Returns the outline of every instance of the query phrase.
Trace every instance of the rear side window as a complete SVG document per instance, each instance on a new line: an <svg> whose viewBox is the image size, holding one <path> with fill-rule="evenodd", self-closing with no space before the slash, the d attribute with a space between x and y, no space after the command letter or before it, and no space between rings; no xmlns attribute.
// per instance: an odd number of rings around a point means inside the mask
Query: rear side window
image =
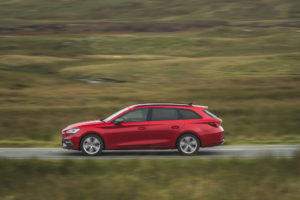
<svg viewBox="0 0 300 200"><path fill-rule="evenodd" d="M152 108L152 113L151 120L153 121L170 120L177 120L178 118L178 114L176 110L177 109L169 108Z"/></svg>
<svg viewBox="0 0 300 200"><path fill-rule="evenodd" d="M217 116L211 113L207 110L204 110L202 111L211 117L214 118L219 118Z"/></svg>
<svg viewBox="0 0 300 200"><path fill-rule="evenodd" d="M202 117L193 111L192 110L182 109L178 109L179 113L180 119L202 119Z"/></svg>

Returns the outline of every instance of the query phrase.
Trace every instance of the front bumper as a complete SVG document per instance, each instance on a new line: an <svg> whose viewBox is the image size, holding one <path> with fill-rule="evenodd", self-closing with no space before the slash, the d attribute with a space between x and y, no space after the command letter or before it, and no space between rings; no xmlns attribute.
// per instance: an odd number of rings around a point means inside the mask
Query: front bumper
<svg viewBox="0 0 300 200"><path fill-rule="evenodd" d="M224 138L220 144L221 145L223 145L225 143L225 139Z"/></svg>
<svg viewBox="0 0 300 200"><path fill-rule="evenodd" d="M71 140L62 140L62 147L65 148L72 148L74 145Z"/></svg>

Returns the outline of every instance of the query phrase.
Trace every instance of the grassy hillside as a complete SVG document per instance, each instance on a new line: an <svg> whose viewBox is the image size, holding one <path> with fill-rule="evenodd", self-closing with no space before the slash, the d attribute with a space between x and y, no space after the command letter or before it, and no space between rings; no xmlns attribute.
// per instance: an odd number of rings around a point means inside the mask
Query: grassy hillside
<svg viewBox="0 0 300 200"><path fill-rule="evenodd" d="M208 105L211 110L223 119L227 144L260 144L299 143L300 76L299 72L300 50L300 31L296 24L289 24L299 21L297 1L276 0L254 1L230 1L220 0L198 1L117 1L50 1L0 1L0 146L60 146L60 129L73 122L102 118L128 105L147 102L191 102L202 105ZM161 24L153 33L143 33L143 29L130 29L131 32L118 32L97 34L92 32L89 25L98 28L103 25L92 23L105 21L127 31L127 27L114 22L140 23L151 27L151 22L179 22L185 24L192 21L211 24L201 29L187 29L183 31L174 31L166 33ZM88 26L79 28L81 34L74 34L72 29L62 27L63 32L40 30L40 25L66 23L75 28L77 22ZM78 79L89 79L103 81L98 84L86 83ZM211 22L223 21L230 25L220 26ZM37 26L26 26L29 24L41 24Z"/></svg>
<svg viewBox="0 0 300 200"><path fill-rule="evenodd" d="M299 173L300 166L299 157L290 160L280 159L236 160L196 160L192 159L184 160L129 160L93 161L89 160L81 161L69 161L7 160L0 160L0 198L4 200L17 199L27 200L50 199L96 199L100 197L103 199L129 199L136 200L141 199L145 200L156 199L186 199L190 200L197 199L214 199L212 200L231 199L242 200L246 199L269 200L282 200L299 199L300 184Z"/></svg>
<svg viewBox="0 0 300 200"><path fill-rule="evenodd" d="M0 22L6 23L6 25L11 25L11 23L22 24L58 22L69 22L73 21L80 22L122 21L120 22L137 21L202 21L234 21L281 20L299 19L300 15L300 5L299 1L289 0L184 0L128 0L88 0L84 1L80 0L56 0L52 1L42 0L10 0L10 1L0 1Z"/></svg>
<svg viewBox="0 0 300 200"><path fill-rule="evenodd" d="M28 36L0 37L0 41L1 85L1 97L0 102L1 118L0 135L3 145L10 143L7 139L17 142L21 140L39 140L59 144L59 131L68 124L78 121L102 118L125 106L145 102L194 102L195 104L208 105L210 109L223 119L226 139L229 144L240 143L299 143L299 81L300 35L295 28L286 29L278 28L261 28L246 32L239 28L214 28L205 31L193 33L155 34L84 35ZM85 78L105 81L99 84L86 83L79 80Z"/></svg>

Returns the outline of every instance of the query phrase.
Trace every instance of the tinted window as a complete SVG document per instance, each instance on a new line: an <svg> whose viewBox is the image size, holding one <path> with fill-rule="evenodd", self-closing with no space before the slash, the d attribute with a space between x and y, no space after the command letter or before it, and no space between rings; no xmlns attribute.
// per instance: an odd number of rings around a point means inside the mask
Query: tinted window
<svg viewBox="0 0 300 200"><path fill-rule="evenodd" d="M127 108L122 108L124 109L120 110L117 112L106 118L107 119L102 120L103 122L107 122L111 120L115 117L129 109L129 107L125 107Z"/></svg>
<svg viewBox="0 0 300 200"><path fill-rule="evenodd" d="M211 117L214 118L219 118L217 116L211 113L207 110L204 110L202 111Z"/></svg>
<svg viewBox="0 0 300 200"><path fill-rule="evenodd" d="M193 111L192 110L182 109L178 109L180 114L180 118L183 119L202 119L202 117Z"/></svg>
<svg viewBox="0 0 300 200"><path fill-rule="evenodd" d="M137 110L130 111L126 113L120 117L118 118L123 118L125 122L134 122L143 121L147 121L148 109L149 108L144 108L140 109L135 109Z"/></svg>
<svg viewBox="0 0 300 200"><path fill-rule="evenodd" d="M152 115L151 120L153 121L170 120L176 120L178 119L178 115L176 109L170 108L152 108Z"/></svg>

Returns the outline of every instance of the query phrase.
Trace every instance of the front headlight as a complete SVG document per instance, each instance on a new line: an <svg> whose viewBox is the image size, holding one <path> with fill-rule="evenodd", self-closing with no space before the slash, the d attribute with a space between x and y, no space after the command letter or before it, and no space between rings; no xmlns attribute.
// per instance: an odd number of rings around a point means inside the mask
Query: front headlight
<svg viewBox="0 0 300 200"><path fill-rule="evenodd" d="M70 129L64 132L71 134L74 134L80 130L81 129L78 128L74 129Z"/></svg>

